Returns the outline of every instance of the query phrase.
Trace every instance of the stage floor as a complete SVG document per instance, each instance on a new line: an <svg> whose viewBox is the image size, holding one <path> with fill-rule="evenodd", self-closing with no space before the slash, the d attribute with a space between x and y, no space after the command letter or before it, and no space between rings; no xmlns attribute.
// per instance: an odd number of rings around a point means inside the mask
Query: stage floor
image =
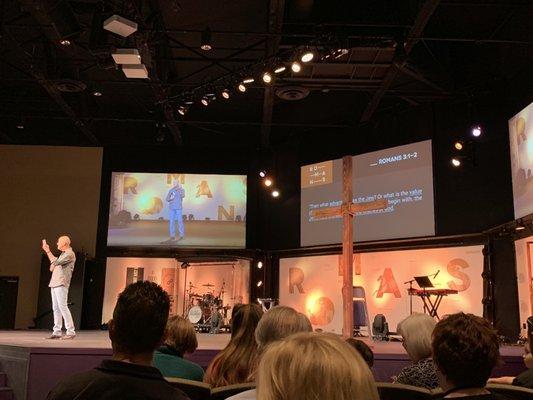
<svg viewBox="0 0 533 400"><path fill-rule="evenodd" d="M107 331L80 331L74 340L50 340L44 339L51 331L0 331L0 372L6 372L9 387L13 389L16 400L38 400L45 399L47 394L61 379L78 372L86 371L98 365L103 360L112 356L111 344ZM409 358L400 342L375 342L367 338L361 339L373 349L375 360L373 371L376 381L390 382L390 377L398 374L401 369L410 363ZM230 335L226 333L216 335L201 333L198 336L199 347L193 354L185 357L201 365L205 369L218 352L230 341ZM495 369L492 376L516 375L525 369L522 358L523 350L521 346L502 346L501 351L503 363Z"/></svg>
<svg viewBox="0 0 533 400"><path fill-rule="evenodd" d="M35 349L41 348L68 349L100 349L111 350L111 343L109 339L107 331L79 331L75 339L71 340L50 340L45 338L51 334L51 331L0 331L0 345L23 347ZM229 341L230 335L225 333L216 335L201 333L197 334L199 346L197 350L219 350L225 347Z"/></svg>

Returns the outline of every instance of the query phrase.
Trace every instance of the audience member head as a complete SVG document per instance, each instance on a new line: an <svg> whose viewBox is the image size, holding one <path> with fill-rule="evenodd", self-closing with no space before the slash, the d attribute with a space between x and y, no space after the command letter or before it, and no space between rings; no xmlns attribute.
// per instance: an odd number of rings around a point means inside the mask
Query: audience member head
<svg viewBox="0 0 533 400"><path fill-rule="evenodd" d="M403 337L403 345L411 359L415 362L431 357L432 351L431 342L432 344L432 334L436 324L434 318L426 314L414 313L413 314L401 321L398 325L397 331Z"/></svg>
<svg viewBox="0 0 533 400"><path fill-rule="evenodd" d="M345 341L356 350L371 369L373 367L374 361L374 355L371 349L367 344L360 340L353 338L349 338Z"/></svg>
<svg viewBox="0 0 533 400"><path fill-rule="evenodd" d="M109 323L109 334L115 355L130 356L141 354L151 354L162 343L169 312L170 301L166 292L158 285L152 282L140 281L127 286L119 296L113 314L113 318Z"/></svg>
<svg viewBox="0 0 533 400"><path fill-rule="evenodd" d="M165 344L177 352L181 358L186 353L193 353L198 346L198 343L194 327L190 321L180 316L176 315L169 318L167 323Z"/></svg>
<svg viewBox="0 0 533 400"><path fill-rule="evenodd" d="M244 304L234 313L231 326L232 330L232 336L228 345L213 359L206 372L204 381L215 387L247 382L251 380L251 375L255 369L257 358L257 345L254 337L254 333L258 323L263 313L261 307L257 304Z"/></svg>
<svg viewBox="0 0 533 400"><path fill-rule="evenodd" d="M378 400L378 395L372 374L367 365L357 351L338 337L328 334L306 333L299 333L269 345L263 355L258 369L257 386L257 400L309 400L324 399L347 400Z"/></svg>
<svg viewBox="0 0 533 400"><path fill-rule="evenodd" d="M259 322L255 331L255 339L260 349L262 349L270 343L284 338L294 333L307 332L312 332L312 326L308 318L303 314L298 312L291 307L281 306L276 306L265 313Z"/></svg>
<svg viewBox="0 0 533 400"><path fill-rule="evenodd" d="M480 388L484 387L494 367L499 359L499 345L497 335L487 320L470 314L458 313L449 316L438 323L433 331L433 358L438 370L440 385L444 390L455 388Z"/></svg>

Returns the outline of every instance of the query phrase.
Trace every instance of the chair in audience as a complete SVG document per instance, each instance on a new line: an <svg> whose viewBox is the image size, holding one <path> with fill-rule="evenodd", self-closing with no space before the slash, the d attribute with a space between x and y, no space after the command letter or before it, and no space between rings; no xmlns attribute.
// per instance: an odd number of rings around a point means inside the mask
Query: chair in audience
<svg viewBox="0 0 533 400"><path fill-rule="evenodd" d="M533 399L533 389L530 389L518 386L502 384L487 384L485 388L492 393L502 395L508 398L520 400L529 400Z"/></svg>
<svg viewBox="0 0 533 400"><path fill-rule="evenodd" d="M191 380L184 379L171 377L164 378L169 382L175 387L179 389L185 393L191 400L209 400L211 397L211 386L205 383Z"/></svg>
<svg viewBox="0 0 533 400"><path fill-rule="evenodd" d="M421 388L408 385L390 383L378 382L376 383L379 394L381 400L432 400L432 392L428 389Z"/></svg>
<svg viewBox="0 0 533 400"><path fill-rule="evenodd" d="M211 396L211 400L223 400L227 398L248 390L255 389L255 383L245 383L239 384L230 385L214 388L212 389Z"/></svg>

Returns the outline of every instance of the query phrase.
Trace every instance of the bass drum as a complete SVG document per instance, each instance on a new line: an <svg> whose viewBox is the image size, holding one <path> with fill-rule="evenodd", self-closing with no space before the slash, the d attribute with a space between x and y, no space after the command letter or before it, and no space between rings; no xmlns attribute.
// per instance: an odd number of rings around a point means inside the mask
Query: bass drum
<svg viewBox="0 0 533 400"><path fill-rule="evenodd" d="M188 312L188 318L191 323L195 324L199 322L201 320L202 316L202 308L199 306L194 306L190 308Z"/></svg>

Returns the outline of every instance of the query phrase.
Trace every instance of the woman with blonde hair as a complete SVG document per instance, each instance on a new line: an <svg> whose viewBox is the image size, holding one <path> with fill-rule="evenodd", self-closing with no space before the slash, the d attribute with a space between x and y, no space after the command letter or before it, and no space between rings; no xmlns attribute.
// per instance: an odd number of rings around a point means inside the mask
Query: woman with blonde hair
<svg viewBox="0 0 533 400"><path fill-rule="evenodd" d="M200 366L183 358L185 353L193 353L198 346L198 343L195 330L192 324L185 318L176 315L169 318L167 324L164 345L159 348L154 354L153 361L153 365L160 370L163 376L168 377L173 377L199 381L203 381L204 371Z"/></svg>
<svg viewBox="0 0 533 400"><path fill-rule="evenodd" d="M255 331L255 339L258 345L259 358L266 349L269 344L282 339L296 333L305 332L312 332L312 326L307 316L290 307L284 306L277 306L272 308L263 315ZM256 400L256 389L245 391L240 393L227 399L228 400ZM256 371L253 371L250 380L255 377Z"/></svg>
<svg viewBox="0 0 533 400"><path fill-rule="evenodd" d="M256 368L257 360L257 345L254 338L254 333L263 313L261 307L256 304L243 304L233 317L231 326L232 330L232 336L230 341L226 347L215 357L209 366L204 377L204 382L216 387L249 382L252 380L251 375Z"/></svg>
<svg viewBox="0 0 533 400"><path fill-rule="evenodd" d="M430 389L436 388L439 384L435 365L432 359L432 334L436 324L434 318L426 314L414 313L399 323L397 331L403 338L403 345L413 363L413 364L403 368L401 372L394 378L394 382L409 385Z"/></svg>
<svg viewBox="0 0 533 400"><path fill-rule="evenodd" d="M307 333L299 333L277 342L270 344L262 356L257 375L257 400L264 400L375 400L379 399L377 389L371 372L364 360L351 346L336 336L329 334Z"/></svg>

